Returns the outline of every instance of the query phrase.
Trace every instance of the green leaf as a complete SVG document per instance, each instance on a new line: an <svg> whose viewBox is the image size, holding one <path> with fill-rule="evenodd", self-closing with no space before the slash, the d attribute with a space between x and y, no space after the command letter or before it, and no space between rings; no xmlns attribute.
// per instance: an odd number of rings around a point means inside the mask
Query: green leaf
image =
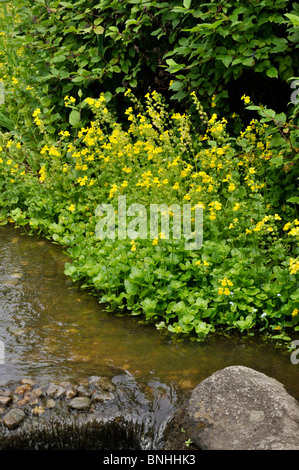
<svg viewBox="0 0 299 470"><path fill-rule="evenodd" d="M80 121L81 116L79 111L75 110L72 110L69 116L69 123L73 126L77 125Z"/></svg>
<svg viewBox="0 0 299 470"><path fill-rule="evenodd" d="M103 26L100 25L95 28L94 29L94 33L97 34L103 34L104 30Z"/></svg>
<svg viewBox="0 0 299 470"><path fill-rule="evenodd" d="M287 202L293 203L295 204L299 204L299 197L292 197L288 199Z"/></svg>
<svg viewBox="0 0 299 470"><path fill-rule="evenodd" d="M183 1L183 5L186 9L190 9L191 3L192 0L185 0Z"/></svg>
<svg viewBox="0 0 299 470"><path fill-rule="evenodd" d="M283 15L286 16L290 21L291 19L292 24L295 26L299 26L299 16L289 13Z"/></svg>
<svg viewBox="0 0 299 470"><path fill-rule="evenodd" d="M273 78L278 78L278 72L276 68L274 67L270 67L267 71L266 73L268 77Z"/></svg>

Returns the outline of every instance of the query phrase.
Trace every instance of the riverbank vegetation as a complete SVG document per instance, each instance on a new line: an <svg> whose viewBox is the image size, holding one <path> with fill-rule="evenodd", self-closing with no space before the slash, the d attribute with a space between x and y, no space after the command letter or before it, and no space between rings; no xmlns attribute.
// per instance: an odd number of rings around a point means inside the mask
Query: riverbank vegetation
<svg viewBox="0 0 299 470"><path fill-rule="evenodd" d="M70 257L64 272L82 287L91 290L107 308L119 314L140 315L140 320L155 324L159 329L200 340L217 329L234 330L250 334L258 329L278 339L288 339L299 329L298 290L299 259L298 254L298 103L286 102L283 110L261 103L257 92L248 94L250 81L244 80L244 89L238 98L237 113L228 93L233 81L252 72L272 81L275 91L287 84L291 98L290 81L298 71L295 53L298 31L298 11L286 8L287 2L250 2L240 2L237 9L227 2L213 2L192 9L193 2L186 0L172 4L140 1L94 2L93 9L84 2L41 1L35 2L8 2L2 5L0 72L5 98L0 108L0 218L2 224L10 223L23 228L28 234L39 234L63 246ZM125 195L127 206L138 204L149 209L150 204L166 204L171 228L174 223L172 205L189 205L194 216L197 204L203 206L203 246L197 250L186 250L184 239L167 238L162 230L155 237L139 236L142 227L136 211L127 219L135 224L136 238L99 239L96 228L100 218L98 206L105 203L113 206L118 223L118 200ZM158 57L146 57L145 51ZM173 36L166 35L170 27Z"/></svg>

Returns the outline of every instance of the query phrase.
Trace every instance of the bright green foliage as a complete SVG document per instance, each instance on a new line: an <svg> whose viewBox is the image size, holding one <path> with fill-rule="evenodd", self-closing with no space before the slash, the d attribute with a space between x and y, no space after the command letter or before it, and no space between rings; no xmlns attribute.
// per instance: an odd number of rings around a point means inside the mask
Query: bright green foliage
<svg viewBox="0 0 299 470"><path fill-rule="evenodd" d="M8 133L1 136L0 162L1 216L3 223L11 222L31 233L39 233L66 247L72 261L66 265L65 273L84 288L91 289L110 310L141 316L148 322L154 322L159 328L200 340L216 329L226 328L246 332L256 329L274 332L274 337L286 338L284 331L297 331L299 326L297 280L299 265L298 250L299 222L296 216L296 204L290 198L295 196L297 172L296 155L289 161L289 148L285 143L276 147L275 127L271 123L254 120L234 139L227 131L227 121L213 113L205 118L201 134L194 133L189 115L169 112L161 96L155 92L148 94L144 106L129 92L132 102L126 111L127 125L122 126L110 112L104 94L97 99L87 98L83 103L93 111L93 118L89 124L78 129L77 137L73 139L67 130L60 131L56 139L45 131L47 115L37 108L33 114L36 133L43 144L39 153L30 154L30 148ZM98 204L109 203L118 211L118 196L126 195L128 206L134 203L143 204L148 210L149 204L204 204L204 242L201 250L187 251L184 239L165 239L162 232L154 239L149 238L99 239L95 233L99 217L97 210ZM283 126L295 139L298 132L291 123L285 122ZM75 98L68 96L65 100L66 107L76 111ZM200 109L199 102L193 92L194 105Z"/></svg>
<svg viewBox="0 0 299 470"><path fill-rule="evenodd" d="M244 69L259 66L243 64L248 52L260 53L261 75L277 75L295 80L295 70L283 68L295 44L296 13L292 9L283 16L284 2L252 1L238 3L238 8L227 2L203 4L189 0L158 3L135 0L119 2L77 0L73 2L46 1L16 2L16 10L2 5L0 76L5 92L5 103L0 106L0 218L2 224L12 223L29 233L42 235L63 246L71 258L64 272L84 288L92 290L109 310L137 315L161 329L200 340L215 330L232 329L247 333L257 329L269 332L280 339L299 330L298 291L298 155L299 141L297 105L291 104L289 115L264 106L244 93L238 102L255 117L236 134L230 131L237 116L225 117L220 111L226 81ZM204 204L204 242L201 250L187 251L184 239L165 239L162 230L156 238L99 239L95 233L99 217L98 204L110 203L117 212L118 196L126 195L128 206L136 202L148 208L150 204ZM171 109L163 95L154 90L138 99L143 87L147 88L152 77L151 87L163 87L160 81L176 78L170 88L191 104L188 111ZM249 49L237 49L243 63L228 58L236 48L238 27L241 31L239 36L246 39ZM120 119L115 110L115 96L127 104ZM288 42L278 40L276 53L270 47L276 38L284 38L288 27ZM259 41L265 34L265 46L256 49L251 34ZM223 70L222 81L213 78L219 66ZM224 47L222 58L215 54L214 48ZM193 54L188 52L190 41L197 44ZM212 59L201 60L208 52ZM171 75L164 75L167 67L171 69ZM234 34L225 34L228 29L234 30ZM183 56L187 67L179 62ZM254 19L253 10L260 13ZM215 97L216 87L221 89Z"/></svg>
<svg viewBox="0 0 299 470"><path fill-rule="evenodd" d="M87 0L64 1L50 0L33 0L22 2L14 0L19 21L13 35L26 50L25 67L29 67L32 81L47 84L52 103L62 105L62 97L69 93L76 94L80 87L83 91L83 96L98 96L99 92L108 91L114 93L127 87L135 88L140 97L153 88L159 91L168 89L169 82L172 98L188 102L189 92L195 90L205 108L209 105L214 94L217 106L231 105L228 100L228 90L233 90L233 82L242 76L249 93L250 85L246 72L251 70L262 79L271 78L275 88L274 105L279 98L277 79L281 79L280 88L291 76L298 76L298 24L299 10L297 4L284 0L258 0L233 2L229 0L202 2L191 0L176 0L171 2L140 0L109 1ZM253 97L255 101L261 101L258 95Z"/></svg>

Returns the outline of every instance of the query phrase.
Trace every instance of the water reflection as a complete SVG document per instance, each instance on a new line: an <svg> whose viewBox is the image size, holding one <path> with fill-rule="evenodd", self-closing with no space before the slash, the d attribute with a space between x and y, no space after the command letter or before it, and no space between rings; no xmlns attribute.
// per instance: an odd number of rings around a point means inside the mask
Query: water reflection
<svg viewBox="0 0 299 470"><path fill-rule="evenodd" d="M0 339L5 345L5 364L0 366L0 385L8 384L24 377L48 380L66 380L93 375L104 375L134 378L150 394L153 387L158 395L165 394L168 410L178 399L178 391L190 390L199 382L217 370L230 365L246 365L280 380L294 396L299 400L299 367L290 363L290 355L255 339L213 337L202 343L181 342L177 343L171 341L153 328L138 324L138 317L127 317L119 318L103 311L95 298L85 292L77 290L63 274L66 258L59 247L46 241L22 235L11 227L0 227Z"/></svg>

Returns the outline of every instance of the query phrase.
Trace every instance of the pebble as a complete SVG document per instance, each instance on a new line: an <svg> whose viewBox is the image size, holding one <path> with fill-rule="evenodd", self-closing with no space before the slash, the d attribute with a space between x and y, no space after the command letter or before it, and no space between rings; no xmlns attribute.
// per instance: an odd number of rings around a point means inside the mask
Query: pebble
<svg viewBox="0 0 299 470"><path fill-rule="evenodd" d="M89 408L91 404L91 402L90 398L86 397L74 397L70 402L70 404L69 404L72 409L81 410L85 410Z"/></svg>
<svg viewBox="0 0 299 470"><path fill-rule="evenodd" d="M50 408L51 409L55 407L56 405L55 400L53 399L47 399L45 406L46 408Z"/></svg>
<svg viewBox="0 0 299 470"><path fill-rule="evenodd" d="M20 382L23 384L27 384L32 386L35 385L35 381L31 379L27 378L23 378Z"/></svg>
<svg viewBox="0 0 299 470"><path fill-rule="evenodd" d="M40 415L44 413L45 411L45 409L41 406L37 406L31 410L32 414L36 415Z"/></svg>
<svg viewBox="0 0 299 470"><path fill-rule="evenodd" d="M85 386L82 385L77 387L77 391L79 395L80 396L91 397L92 393L91 393L90 389Z"/></svg>
<svg viewBox="0 0 299 470"><path fill-rule="evenodd" d="M13 391L9 390L1 390L0 393L1 396L4 397L12 396L13 395Z"/></svg>
<svg viewBox="0 0 299 470"><path fill-rule="evenodd" d="M26 393L24 392L31 390L31 386L29 384L25 384L20 386L15 389L14 393L19 394L17 395L22 395Z"/></svg>
<svg viewBox="0 0 299 470"><path fill-rule="evenodd" d="M65 394L65 390L64 387L59 386L51 383L46 392L46 394L51 398L60 398Z"/></svg>
<svg viewBox="0 0 299 470"><path fill-rule="evenodd" d="M12 402L12 396L0 396L0 406L6 406Z"/></svg>
<svg viewBox="0 0 299 470"><path fill-rule="evenodd" d="M65 394L67 398L67 399L71 399L75 397L77 394L77 389L74 385L70 385L66 390Z"/></svg>
<svg viewBox="0 0 299 470"><path fill-rule="evenodd" d="M113 394L111 392L105 391L97 391L93 396L94 401L98 402L101 401L112 400L115 398Z"/></svg>
<svg viewBox="0 0 299 470"><path fill-rule="evenodd" d="M15 428L24 420L25 416L25 412L22 410L18 408L12 408L3 418L3 423L5 424L8 429L13 429Z"/></svg>

